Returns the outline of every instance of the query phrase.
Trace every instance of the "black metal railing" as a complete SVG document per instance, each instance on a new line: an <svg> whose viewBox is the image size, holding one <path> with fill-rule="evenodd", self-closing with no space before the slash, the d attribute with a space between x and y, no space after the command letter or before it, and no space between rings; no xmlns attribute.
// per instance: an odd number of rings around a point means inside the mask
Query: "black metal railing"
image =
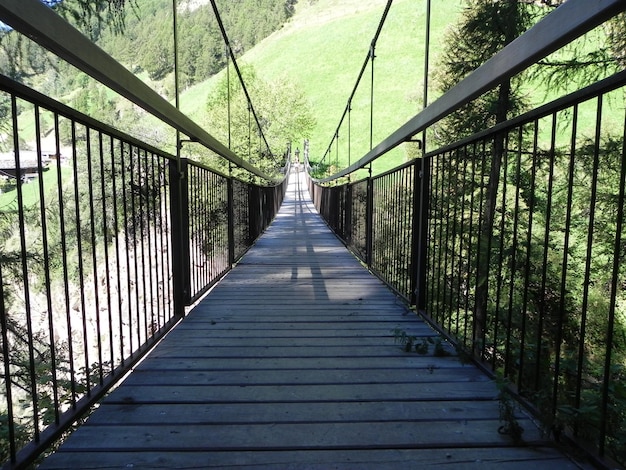
<svg viewBox="0 0 626 470"><path fill-rule="evenodd" d="M2 458L7 468L23 468L63 434L185 314L185 307L195 301L239 259L273 218L286 189L286 178L277 187L261 187L230 178L189 161L166 154L10 80L0 76L0 109L2 113L0 167L7 176L0 181L0 349L3 383L0 392L0 438Z"/></svg>
<svg viewBox="0 0 626 470"><path fill-rule="evenodd" d="M316 207L347 245L405 299L417 304L436 326L493 372L503 375L533 408L558 439L563 429L601 455L626 463L626 389L623 382L626 377L626 262L624 221L626 166L624 93L626 89L626 71L583 90L374 178L330 188L309 182Z"/></svg>

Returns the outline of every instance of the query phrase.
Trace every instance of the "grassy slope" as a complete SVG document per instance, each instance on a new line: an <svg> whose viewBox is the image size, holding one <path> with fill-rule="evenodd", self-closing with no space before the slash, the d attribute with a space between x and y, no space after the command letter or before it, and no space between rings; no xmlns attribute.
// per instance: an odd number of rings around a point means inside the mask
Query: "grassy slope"
<svg viewBox="0 0 626 470"><path fill-rule="evenodd" d="M310 101L317 119L317 126L311 138L311 156L313 160L320 159L328 147L369 50L387 0L320 0L314 4L301 0L296 14L288 24L242 57L241 63L252 63L260 76L267 80L285 76L302 88ZM393 4L377 45L374 73L374 108L375 116L373 146L378 143L420 110L423 91L425 16L426 1L396 0ZM369 150L369 126L371 69L368 67L354 100L350 119L351 161L357 160ZM443 43L443 33L448 24L452 24L460 11L460 0L434 0L432 10L431 65ZM181 108L200 123L206 98L219 76L188 89L181 97ZM400 148L375 164L375 172L393 167L406 159L404 149ZM340 131L340 166L348 163L347 138L348 132L347 124ZM334 163L337 152L333 145L332 159Z"/></svg>

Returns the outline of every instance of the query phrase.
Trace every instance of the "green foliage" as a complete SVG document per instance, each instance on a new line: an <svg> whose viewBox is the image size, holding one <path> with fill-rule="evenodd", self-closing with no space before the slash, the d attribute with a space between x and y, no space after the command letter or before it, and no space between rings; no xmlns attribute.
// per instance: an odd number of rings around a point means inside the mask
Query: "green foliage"
<svg viewBox="0 0 626 470"><path fill-rule="evenodd" d="M249 107L244 92L233 71L229 80L224 76L207 102L207 122L206 127L209 132L223 142L230 142L230 148L235 152L263 170L272 173L282 164L281 153L289 142L297 142L308 137L315 122L312 111L302 92L294 85L282 77L273 82L264 82L258 78L253 67L245 66L240 69L264 134L274 156L270 155L257 129L256 122Z"/></svg>
<svg viewBox="0 0 626 470"><path fill-rule="evenodd" d="M498 428L498 433L510 436L515 442L521 441L524 430L522 426L518 422L516 414L519 409L519 403L510 395L509 388L510 384L506 378L499 374L496 378L496 382L499 392L498 396L500 415L500 421L504 423Z"/></svg>
<svg viewBox="0 0 626 470"><path fill-rule="evenodd" d="M406 352L415 352L421 355L425 355L429 353L431 344L434 347L433 352L433 356L438 357L445 357L451 355L449 351L445 349L443 340L440 336L434 337L423 337L419 338L414 335L410 335L404 330L398 327L392 330L394 337L394 342L401 345L402 349Z"/></svg>
<svg viewBox="0 0 626 470"><path fill-rule="evenodd" d="M53 0L44 0L44 2L50 5L62 16L74 24L80 29L88 33L92 39L96 39L100 36L102 29L107 27L116 32L120 32L124 30L127 9L136 7L136 0L65 0L61 1Z"/></svg>
<svg viewBox="0 0 626 470"><path fill-rule="evenodd" d="M446 92L521 34L533 23L535 16L533 12L538 8L529 3L513 0L478 0L467 4L458 26L448 31L445 50L436 71L440 92ZM524 92L522 88L524 77L519 76L514 79L472 101L453 114L437 124L435 134L439 142L444 145L477 132L518 113L526 107Z"/></svg>
<svg viewBox="0 0 626 470"><path fill-rule="evenodd" d="M572 91L579 87L592 83L622 70L626 62L626 13L621 13L607 22L564 47L541 61L539 66L534 69L531 77L535 80L542 81L545 85L547 90L560 90L566 92Z"/></svg>

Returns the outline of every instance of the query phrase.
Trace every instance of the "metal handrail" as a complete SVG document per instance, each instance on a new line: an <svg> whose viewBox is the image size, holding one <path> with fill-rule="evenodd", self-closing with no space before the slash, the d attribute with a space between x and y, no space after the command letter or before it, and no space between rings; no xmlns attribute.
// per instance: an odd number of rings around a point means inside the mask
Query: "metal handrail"
<svg viewBox="0 0 626 470"><path fill-rule="evenodd" d="M57 14L38 0L3 0L0 4L0 17L2 21L84 72L184 134L194 141L210 149L234 164L268 181L273 181L274 178L245 161L152 89Z"/></svg>
<svg viewBox="0 0 626 470"><path fill-rule="evenodd" d="M587 0L569 0L555 10L521 36L508 45L438 99L404 124L356 162L348 167L328 177L314 180L318 183L325 183L350 174L362 168L433 124L494 87L503 81L515 75L620 12L626 10L626 0L598 0L591 2Z"/></svg>

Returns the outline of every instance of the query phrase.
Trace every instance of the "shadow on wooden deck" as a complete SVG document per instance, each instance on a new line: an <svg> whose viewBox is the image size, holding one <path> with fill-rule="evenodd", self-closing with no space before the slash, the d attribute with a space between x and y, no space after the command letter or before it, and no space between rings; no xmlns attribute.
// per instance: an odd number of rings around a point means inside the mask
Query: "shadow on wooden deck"
<svg viewBox="0 0 626 470"><path fill-rule="evenodd" d="M495 385L475 367L461 364L457 357L438 357L406 353L395 343L392 331L397 327L415 336L437 336L424 322L409 312L379 280L370 274L327 229L310 202L300 174L293 174L287 197L274 223L232 272L176 327L117 389L113 391L87 421L40 468L132 469L161 468L195 469L210 468L331 469L466 468L580 468L562 455L543 436L526 415L518 418L525 430L523 444L515 444L508 436L499 434L499 404Z"/></svg>

